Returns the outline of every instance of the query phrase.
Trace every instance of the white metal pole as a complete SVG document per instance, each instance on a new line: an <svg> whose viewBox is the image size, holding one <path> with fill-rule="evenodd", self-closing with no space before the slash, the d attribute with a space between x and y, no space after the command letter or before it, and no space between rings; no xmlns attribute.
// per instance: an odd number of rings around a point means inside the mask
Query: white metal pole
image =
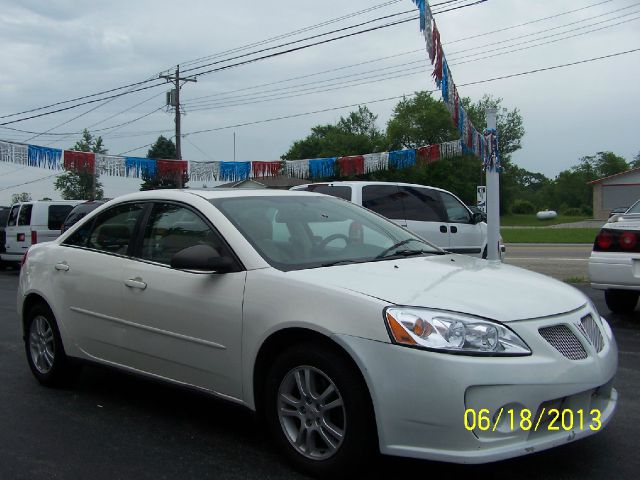
<svg viewBox="0 0 640 480"><path fill-rule="evenodd" d="M489 164L486 169L487 205L487 259L491 261L500 261L499 243L500 221L500 211L499 190L500 186L498 169L495 164ZM488 130L496 130L497 120L497 109L491 108L486 110L486 121ZM499 152L495 152L496 157Z"/></svg>

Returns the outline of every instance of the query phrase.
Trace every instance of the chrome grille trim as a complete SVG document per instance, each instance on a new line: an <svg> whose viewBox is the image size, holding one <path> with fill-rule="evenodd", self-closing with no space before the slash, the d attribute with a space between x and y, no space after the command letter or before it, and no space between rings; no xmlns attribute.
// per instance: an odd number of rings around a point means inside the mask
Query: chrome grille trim
<svg viewBox="0 0 640 480"><path fill-rule="evenodd" d="M590 313L580 319L580 322L578 326L580 330L587 339L593 346L598 353L603 349L604 345L604 340L599 327L597 323Z"/></svg>
<svg viewBox="0 0 640 480"><path fill-rule="evenodd" d="M581 360L587 358L587 353L579 339L575 335L566 325L555 325L553 326L540 328L539 331L540 335L552 346L565 357L574 360Z"/></svg>

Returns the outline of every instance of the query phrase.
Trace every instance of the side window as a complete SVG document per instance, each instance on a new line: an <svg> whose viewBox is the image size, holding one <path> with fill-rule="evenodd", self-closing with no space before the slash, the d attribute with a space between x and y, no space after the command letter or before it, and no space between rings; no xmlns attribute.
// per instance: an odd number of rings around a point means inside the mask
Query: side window
<svg viewBox="0 0 640 480"><path fill-rule="evenodd" d="M447 214L449 223L473 223L469 211L461 202L451 195L444 192L440 192Z"/></svg>
<svg viewBox="0 0 640 480"><path fill-rule="evenodd" d="M18 214L20 207L20 205L14 205L11 209L8 220L7 221L7 226L16 226L17 222Z"/></svg>
<svg viewBox="0 0 640 480"><path fill-rule="evenodd" d="M63 223L65 219L74 206L71 205L52 205L48 207L48 230L60 230Z"/></svg>
<svg viewBox="0 0 640 480"><path fill-rule="evenodd" d="M396 185L367 185L363 187L362 196L363 206L390 219L404 219L405 217L402 202L402 195Z"/></svg>
<svg viewBox="0 0 640 480"><path fill-rule="evenodd" d="M305 190L311 192L319 193L329 195L347 200L351 200L351 187L347 186L335 186L324 184L311 184L306 187Z"/></svg>
<svg viewBox="0 0 640 480"><path fill-rule="evenodd" d="M173 256L180 251L189 247L202 244L210 245L221 254L226 254L226 247L217 232L212 229L193 211L183 206L169 203L156 203L145 228L142 249L140 257L144 259L163 264L169 265Z"/></svg>
<svg viewBox="0 0 640 480"><path fill-rule="evenodd" d="M33 206L32 204L23 204L18 217L18 226L28 225L32 224L31 223L31 218Z"/></svg>
<svg viewBox="0 0 640 480"><path fill-rule="evenodd" d="M398 187L403 194L402 198L404 205L406 220L419 221L441 222L446 221L445 216L440 203L437 192L427 188L421 188L405 186Z"/></svg>
<svg viewBox="0 0 640 480"><path fill-rule="evenodd" d="M144 204L139 203L135 204L125 204L116 206L104 212L96 218L87 239L85 245L75 244L79 246L85 246L89 248L101 251L123 255L127 254L128 247L136 224L144 208ZM68 240L76 240L76 235L83 231L84 225ZM83 238L77 238L81 242Z"/></svg>

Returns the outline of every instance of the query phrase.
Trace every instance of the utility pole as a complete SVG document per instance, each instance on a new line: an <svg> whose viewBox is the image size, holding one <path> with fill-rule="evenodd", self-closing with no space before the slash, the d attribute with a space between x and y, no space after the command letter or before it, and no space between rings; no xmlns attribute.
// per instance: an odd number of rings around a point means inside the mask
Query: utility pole
<svg viewBox="0 0 640 480"><path fill-rule="evenodd" d="M486 202L487 208L487 259L491 261L500 261L499 242L500 220L500 212L499 191L500 185L499 166L497 163L499 152L494 151L494 146L497 150L497 141L496 144L490 146L491 150L489 164L485 164L486 172L486 176L487 198ZM485 111L486 116L487 132L497 135L496 131L497 119L497 108L490 108Z"/></svg>
<svg viewBox="0 0 640 480"><path fill-rule="evenodd" d="M175 110L175 128L176 150L176 156L178 160L182 160L181 147L181 123L180 100L180 81L189 82L197 82L197 79L192 77L180 77L179 65L176 66L175 76L167 75L160 75L159 78L163 78L169 83L173 83L174 85L175 96L173 96L171 104ZM178 180L178 187L182 189L182 175L180 172Z"/></svg>

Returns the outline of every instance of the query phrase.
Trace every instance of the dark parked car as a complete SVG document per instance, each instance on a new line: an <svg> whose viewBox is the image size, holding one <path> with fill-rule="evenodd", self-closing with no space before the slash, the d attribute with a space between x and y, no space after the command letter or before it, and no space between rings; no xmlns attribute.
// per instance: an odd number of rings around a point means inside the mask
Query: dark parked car
<svg viewBox="0 0 640 480"><path fill-rule="evenodd" d="M108 200L97 200L95 201L89 201L76 205L69 213L63 223L61 231L63 232L72 226L85 216L106 202Z"/></svg>

